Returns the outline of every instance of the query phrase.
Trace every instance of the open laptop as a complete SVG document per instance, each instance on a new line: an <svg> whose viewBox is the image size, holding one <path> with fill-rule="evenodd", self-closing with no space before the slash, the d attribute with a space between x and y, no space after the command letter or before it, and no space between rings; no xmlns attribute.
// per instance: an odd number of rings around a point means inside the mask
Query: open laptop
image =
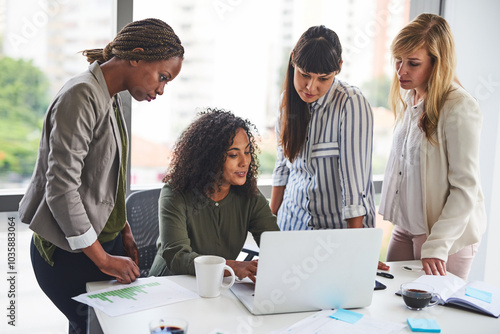
<svg viewBox="0 0 500 334"><path fill-rule="evenodd" d="M257 278L255 284L248 279L235 283L230 289L243 304L254 315L309 311L338 308L356 308L369 306L371 303L382 238L382 230L374 228L356 228L350 229L310 230L306 231L276 231L264 232L261 237Z"/></svg>

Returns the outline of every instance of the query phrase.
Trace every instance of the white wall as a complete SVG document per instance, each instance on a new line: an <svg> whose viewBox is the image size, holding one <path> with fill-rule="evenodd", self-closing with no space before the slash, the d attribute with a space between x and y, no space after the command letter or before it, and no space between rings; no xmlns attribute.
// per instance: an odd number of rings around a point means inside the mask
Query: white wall
<svg viewBox="0 0 500 334"><path fill-rule="evenodd" d="M495 0L454 0L445 2L443 17L448 21L452 29L455 39L458 57L458 77L463 86L478 100L483 114L483 121L480 156L482 184L486 202L486 210L488 218L488 227L473 265L469 279L476 279L483 280L500 285L500 268L498 264L500 257L500 130L500 45L498 37L500 30L500 22L497 17L500 12L500 2Z"/></svg>

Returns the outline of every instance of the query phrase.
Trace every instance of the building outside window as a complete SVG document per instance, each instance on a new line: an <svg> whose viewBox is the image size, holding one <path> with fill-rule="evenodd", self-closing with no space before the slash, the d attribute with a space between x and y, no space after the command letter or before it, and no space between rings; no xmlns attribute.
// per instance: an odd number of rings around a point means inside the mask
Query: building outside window
<svg viewBox="0 0 500 334"><path fill-rule="evenodd" d="M257 126L260 136L261 184L269 184L275 157L276 141L274 129L284 72L290 51L302 32L312 25L323 24L337 32L343 45L344 64L339 78L361 88L371 103L376 118L373 163L374 175L382 175L391 141L393 117L387 108L387 97L392 69L389 54L389 47L393 36L409 20L409 0L348 1L304 0L251 1L201 0L170 1L160 0L134 1L133 20L156 16L169 23L180 37L186 49L185 59L181 73L176 80L167 86L164 96L151 103L132 102L131 163L131 188L158 184L167 168L172 145L181 132L199 111L207 107L223 108L249 119ZM105 46L114 35L113 0L85 1L0 0L0 70L2 68L0 101L0 191L4 193L16 190L21 193L28 183L34 166L44 113L53 96L66 80L87 68L87 62L79 52L84 49Z"/></svg>
<svg viewBox="0 0 500 334"><path fill-rule="evenodd" d="M344 64L338 78L360 87L371 103L375 116L373 167L375 178L381 180L391 145L394 116L388 109L387 101L393 70L390 60L390 44L394 36L409 20L410 0L380 0L374 1L360 0L342 1L320 0L235 1L219 0L210 1L198 0L185 0L181 2L157 0L134 1L134 20L155 16L164 20L172 26L183 42L186 52L182 70L177 79L166 87L165 96L150 104L132 102L131 188L159 183L167 168L172 146L182 130L191 122L196 113L207 107L224 108L250 120L257 125L260 136L260 156L261 172L259 181L261 185L269 185L276 154L276 140L274 129L284 73L291 50L301 34L311 26L322 24L337 32L342 43Z"/></svg>
<svg viewBox="0 0 500 334"><path fill-rule="evenodd" d="M52 98L69 78L87 69L88 65L85 57L80 54L82 50L91 48L104 47L114 35L114 12L111 0L68 1L64 0L0 0L0 159L0 193L22 192L26 188L35 165L44 114Z"/></svg>

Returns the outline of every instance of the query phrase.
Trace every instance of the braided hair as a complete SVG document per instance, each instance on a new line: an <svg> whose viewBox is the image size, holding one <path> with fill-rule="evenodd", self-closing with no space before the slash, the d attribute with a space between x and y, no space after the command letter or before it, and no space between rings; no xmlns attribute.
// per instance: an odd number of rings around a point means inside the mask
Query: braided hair
<svg viewBox="0 0 500 334"><path fill-rule="evenodd" d="M126 60L141 60L152 61L165 60L174 57L183 57L184 49L179 38L168 24L159 19L151 18L132 22L126 25L104 49L91 49L82 51L82 54L87 57L88 62L92 64L94 61L105 62L114 57ZM134 48L142 48L144 52L134 52Z"/></svg>

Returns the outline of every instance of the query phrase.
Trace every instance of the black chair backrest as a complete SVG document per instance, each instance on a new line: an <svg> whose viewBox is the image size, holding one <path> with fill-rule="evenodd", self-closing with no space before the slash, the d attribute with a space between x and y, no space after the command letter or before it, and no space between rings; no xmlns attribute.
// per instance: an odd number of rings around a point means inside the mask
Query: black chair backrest
<svg viewBox="0 0 500 334"><path fill-rule="evenodd" d="M139 266L141 273L141 277L147 277L157 251L156 246L156 242L159 236L158 205L159 196L161 189L157 189L152 189L136 191L132 193L127 197L126 201L127 219L130 225L133 235L138 246L139 254Z"/></svg>

